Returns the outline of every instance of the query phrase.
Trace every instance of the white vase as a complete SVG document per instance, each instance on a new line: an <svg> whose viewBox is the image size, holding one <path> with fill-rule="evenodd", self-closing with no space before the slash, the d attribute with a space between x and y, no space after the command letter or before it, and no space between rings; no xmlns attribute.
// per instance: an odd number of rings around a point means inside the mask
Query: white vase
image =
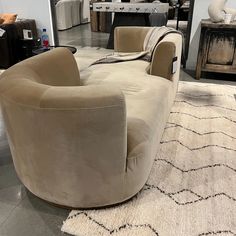
<svg viewBox="0 0 236 236"><path fill-rule="evenodd" d="M228 1L226 0L212 0L211 3L208 8L208 12L210 17L212 21L213 22L217 23L218 22L222 22L224 20L224 16L225 12L224 11L226 2Z"/></svg>

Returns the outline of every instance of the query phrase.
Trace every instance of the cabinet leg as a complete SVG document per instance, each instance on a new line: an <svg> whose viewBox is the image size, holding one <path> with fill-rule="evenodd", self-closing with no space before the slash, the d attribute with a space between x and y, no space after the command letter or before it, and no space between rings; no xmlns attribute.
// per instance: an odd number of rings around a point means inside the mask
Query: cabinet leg
<svg viewBox="0 0 236 236"><path fill-rule="evenodd" d="M196 72L196 77L194 77L198 80L200 80L201 74L201 69L197 69Z"/></svg>

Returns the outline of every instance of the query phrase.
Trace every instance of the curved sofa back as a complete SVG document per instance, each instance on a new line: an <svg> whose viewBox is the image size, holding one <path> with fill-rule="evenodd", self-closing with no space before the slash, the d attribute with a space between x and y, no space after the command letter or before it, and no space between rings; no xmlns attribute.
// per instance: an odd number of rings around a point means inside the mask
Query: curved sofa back
<svg viewBox="0 0 236 236"><path fill-rule="evenodd" d="M25 79L37 82L43 84L53 86L78 86L80 77L78 68L76 62L72 53L68 49L64 48L57 48L47 52L43 53L34 57L32 57L17 64L5 71L1 76L1 85L5 77L9 78L6 80L13 79Z"/></svg>
<svg viewBox="0 0 236 236"><path fill-rule="evenodd" d="M122 184L126 166L127 148L127 127L125 102L123 93L113 86L100 85L88 86L79 86L79 73L73 55L65 49L55 49L55 50L29 59L14 66L2 74L0 81L0 99L2 112L15 169L22 182L31 192L45 200L61 205L73 207L87 207L103 205L111 203L117 198L117 190L113 187Z"/></svg>
<svg viewBox="0 0 236 236"><path fill-rule="evenodd" d="M180 66L181 62L182 46L182 35L174 33L170 33L163 38L158 44L155 48L150 66L147 68L151 75L160 76L172 81L177 82L179 78ZM128 26L126 27L116 27L115 31L114 40L114 45L115 51L120 52L139 52L143 50L143 43L145 38L147 34L151 27L132 27ZM177 64L176 66L177 70L173 75L172 72L173 58L177 57Z"/></svg>
<svg viewBox="0 0 236 236"><path fill-rule="evenodd" d="M147 34L150 29L150 27L117 27L115 28L114 43L114 50L120 52L138 52L143 51L143 43L145 38Z"/></svg>
<svg viewBox="0 0 236 236"><path fill-rule="evenodd" d="M75 60L72 53L67 49L62 48L58 48L48 52L44 53L40 55L30 58L15 65L7 70L1 75L0 86L0 94L7 99L13 101L27 105L35 106L39 106L40 101L42 96L45 92L48 89L55 86L79 86L80 81L80 77L78 68Z"/></svg>

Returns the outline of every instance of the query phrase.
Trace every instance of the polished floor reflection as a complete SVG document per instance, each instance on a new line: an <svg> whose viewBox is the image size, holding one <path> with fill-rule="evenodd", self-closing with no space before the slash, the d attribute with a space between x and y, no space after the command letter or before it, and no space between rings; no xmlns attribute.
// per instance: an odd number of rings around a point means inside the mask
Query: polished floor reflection
<svg viewBox="0 0 236 236"><path fill-rule="evenodd" d="M109 36L109 34L107 33L95 32L91 32L91 28L90 24L83 24L64 31L58 31L59 43L61 45L66 45L81 46L86 47L84 46L95 47L99 47L106 48Z"/></svg>

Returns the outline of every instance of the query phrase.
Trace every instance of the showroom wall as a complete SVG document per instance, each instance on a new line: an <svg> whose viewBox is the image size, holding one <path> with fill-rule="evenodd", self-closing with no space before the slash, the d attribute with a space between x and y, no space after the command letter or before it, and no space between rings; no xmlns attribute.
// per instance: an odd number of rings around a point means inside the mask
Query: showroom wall
<svg viewBox="0 0 236 236"><path fill-rule="evenodd" d="M54 39L52 27L51 16L50 1L48 0L41 0L37 1L33 0L0 0L0 13L17 13L19 18L23 18L34 19L36 20L37 27L40 32L43 28L47 29L51 44L54 44Z"/></svg>
<svg viewBox="0 0 236 236"><path fill-rule="evenodd" d="M192 29L191 33L190 42L189 55L187 63L187 69L194 70L195 70L197 59L198 49L199 45L200 31L200 23L201 19L205 19L209 18L208 11L208 7L211 1L212 0L195 0L194 12L193 14ZM236 8L236 1L234 0L228 0L227 5L227 6L231 7Z"/></svg>

